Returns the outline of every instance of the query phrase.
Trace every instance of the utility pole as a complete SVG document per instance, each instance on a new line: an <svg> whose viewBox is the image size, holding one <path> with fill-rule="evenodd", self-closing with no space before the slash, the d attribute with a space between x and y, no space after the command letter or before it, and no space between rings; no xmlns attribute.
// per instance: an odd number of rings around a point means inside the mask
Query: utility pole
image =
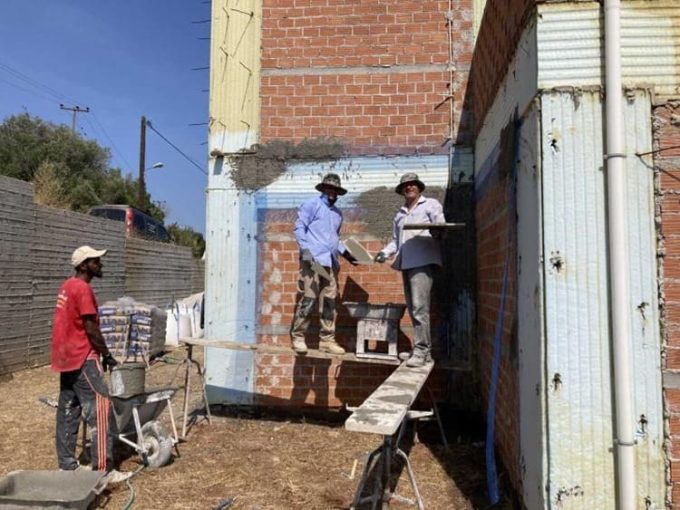
<svg viewBox="0 0 680 510"><path fill-rule="evenodd" d="M90 110L88 106L83 109L76 105L73 107L67 107L63 104L60 104L60 109L72 112L72 123L71 127L73 132L75 133L76 125L76 113L88 113Z"/></svg>
<svg viewBox="0 0 680 510"><path fill-rule="evenodd" d="M140 147L139 166L138 189L138 195L137 206L140 210L144 210L145 196L145 179L144 175L145 167L145 150L146 128L147 122L145 116L141 116L140 133Z"/></svg>

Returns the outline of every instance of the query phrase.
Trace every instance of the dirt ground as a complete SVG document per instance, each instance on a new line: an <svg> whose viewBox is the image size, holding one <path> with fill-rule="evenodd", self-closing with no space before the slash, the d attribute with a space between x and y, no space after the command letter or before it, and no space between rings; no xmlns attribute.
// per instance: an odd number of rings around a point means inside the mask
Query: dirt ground
<svg viewBox="0 0 680 510"><path fill-rule="evenodd" d="M132 492L125 483L106 490L94 503L94 508L112 508L169 509L347 509L351 503L367 454L381 443L380 436L344 431L341 415L335 419L286 415L279 412L213 408L213 421L209 424L203 417L198 384L194 384L189 407L197 411L185 441L179 444L179 457L174 453L170 464L159 469L144 468L131 480ZM57 470L54 442L55 409L40 401L41 396L56 400L58 393L58 376L46 367L21 371L0 381L0 478L12 470ZM423 442L408 441L409 456L426 509L477 509L487 507L483 444L474 440L456 441L455 425L448 424L451 446L445 451L432 425L421 426L419 437ZM182 384L178 363L184 352L178 350L165 356L166 361L153 364L147 376L147 388ZM136 471L142 465L134 452L122 451L120 470ZM410 498L413 494L404 468L397 483L397 493ZM183 391L179 390L173 398L173 407L180 434ZM164 410L161 421L169 425L169 414ZM414 508L401 503L392 503L392 508ZM511 508L504 504L495 508Z"/></svg>

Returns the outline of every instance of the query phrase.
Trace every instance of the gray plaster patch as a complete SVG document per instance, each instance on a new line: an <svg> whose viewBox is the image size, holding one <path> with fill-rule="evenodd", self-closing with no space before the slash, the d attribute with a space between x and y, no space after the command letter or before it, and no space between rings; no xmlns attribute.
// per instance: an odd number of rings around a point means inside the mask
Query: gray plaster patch
<svg viewBox="0 0 680 510"><path fill-rule="evenodd" d="M228 156L231 167L231 177L236 187L241 190L250 191L255 191L274 182L286 171L289 164L315 162L333 161L345 157L348 153L345 142L337 138L327 137L304 139L298 144L283 140L274 140L265 144L255 144L248 150Z"/></svg>
<svg viewBox="0 0 680 510"><path fill-rule="evenodd" d="M400 207L404 204L404 198L400 195L396 194L393 187L380 186L362 193L356 198L356 202L360 210L360 220L365 223L367 232L380 239L386 242L390 239L392 234L393 220ZM423 195L429 198L435 198L443 204L446 192L445 188L438 186L426 187Z"/></svg>
<svg viewBox="0 0 680 510"><path fill-rule="evenodd" d="M356 203L360 209L360 219L366 226L366 231L385 242L391 237L393 220L396 213L403 203L403 197L396 194L392 188L381 186L362 193L356 198Z"/></svg>

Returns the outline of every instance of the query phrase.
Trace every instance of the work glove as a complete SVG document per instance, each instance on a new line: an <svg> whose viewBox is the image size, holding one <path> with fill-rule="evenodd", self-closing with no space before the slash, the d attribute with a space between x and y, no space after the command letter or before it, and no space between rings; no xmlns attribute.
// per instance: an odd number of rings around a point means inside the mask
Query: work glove
<svg viewBox="0 0 680 510"><path fill-rule="evenodd" d="M342 255L348 262L354 266L358 266L358 261L349 251L345 251Z"/></svg>
<svg viewBox="0 0 680 510"><path fill-rule="evenodd" d="M385 262L387 258L385 254L381 251L377 253L374 258L374 262L378 263L382 263L381 264Z"/></svg>
<svg viewBox="0 0 680 510"><path fill-rule="evenodd" d="M110 354L112 353L109 353L102 357L102 363L104 372L113 368L118 365L118 363L116 359Z"/></svg>
<svg viewBox="0 0 680 510"><path fill-rule="evenodd" d="M314 260L312 255L309 249L303 249L302 251L301 258L303 261L311 263Z"/></svg>

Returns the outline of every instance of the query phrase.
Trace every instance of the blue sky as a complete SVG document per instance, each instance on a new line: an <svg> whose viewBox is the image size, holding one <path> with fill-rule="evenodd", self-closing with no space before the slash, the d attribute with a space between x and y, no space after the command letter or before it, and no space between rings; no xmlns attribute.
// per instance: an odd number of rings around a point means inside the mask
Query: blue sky
<svg viewBox="0 0 680 510"><path fill-rule="evenodd" d="M111 165L136 176L138 171L140 118L144 114L157 130L205 171L207 159L207 125L188 126L193 123L206 123L208 118L208 70L191 70L209 65L209 43L210 27L210 23L195 23L210 18L210 4L202 0L2 0L0 8L0 120L25 112L55 123L71 125L71 113L60 109L59 105L89 107L90 113L77 114L77 131L111 150ZM163 161L165 167L146 172L146 186L154 200L164 203L168 211L167 223L176 222L204 232L206 175L153 132L147 129L146 144L146 168Z"/></svg>

